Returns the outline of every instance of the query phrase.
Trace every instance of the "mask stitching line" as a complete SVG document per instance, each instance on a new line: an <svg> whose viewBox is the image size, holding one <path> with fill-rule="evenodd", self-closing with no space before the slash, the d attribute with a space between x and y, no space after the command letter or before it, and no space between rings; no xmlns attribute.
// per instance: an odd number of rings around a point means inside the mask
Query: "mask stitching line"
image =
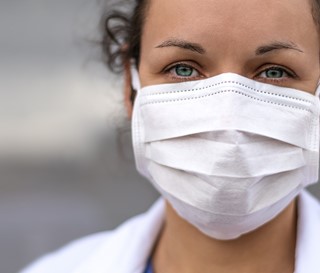
<svg viewBox="0 0 320 273"><path fill-rule="evenodd" d="M308 102L306 103L311 103L313 102L305 99L301 99L289 96L286 96L281 94L271 93L273 92L262 91L234 81L225 81L223 82L199 88L193 89L189 89L179 90L164 92L160 92L152 94L141 94L141 97L148 97L167 94L172 94L186 92L191 92L203 90L225 84L235 84L253 91L264 94L272 95L280 97L287 98L299 101Z"/></svg>
<svg viewBox="0 0 320 273"><path fill-rule="evenodd" d="M207 97L211 97L214 95L220 94L223 93L233 93L247 97L254 100L271 104L281 106L287 107L300 110L306 111L312 113L314 113L313 112L307 109L302 108L273 102L272 101L264 100L259 99L252 96L250 96L239 91L231 90L223 90L225 91L221 91L205 95L196 97L187 98L170 100L158 101L149 102L143 103L140 105L142 107L151 104L157 104L166 103L183 101L187 101L205 98Z"/></svg>

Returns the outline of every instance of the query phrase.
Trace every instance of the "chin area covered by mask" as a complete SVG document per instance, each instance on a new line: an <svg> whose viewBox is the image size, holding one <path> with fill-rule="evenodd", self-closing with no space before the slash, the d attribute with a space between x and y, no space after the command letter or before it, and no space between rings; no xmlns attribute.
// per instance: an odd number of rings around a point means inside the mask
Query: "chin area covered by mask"
<svg viewBox="0 0 320 273"><path fill-rule="evenodd" d="M259 82L231 73L227 73L203 80L169 84L155 85L141 88L137 72L132 70L133 84L138 93L135 102L132 122L133 144L137 169L143 176L147 177L181 217L210 237L223 240L235 239L244 234L254 230L271 220L287 207L303 188L318 181L319 141L319 97L294 89L276 86Z"/></svg>

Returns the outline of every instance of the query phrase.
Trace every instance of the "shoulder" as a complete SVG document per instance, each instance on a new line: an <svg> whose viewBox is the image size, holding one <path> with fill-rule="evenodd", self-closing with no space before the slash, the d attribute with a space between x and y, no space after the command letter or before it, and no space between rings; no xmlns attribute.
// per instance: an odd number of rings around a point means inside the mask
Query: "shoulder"
<svg viewBox="0 0 320 273"><path fill-rule="evenodd" d="M74 241L70 243L58 250L52 253L46 255L42 257L36 261L27 268L20 273L38 273L69 272L79 264L79 262L87 257L89 253L97 249L102 244L106 243L110 236L111 232L104 232L97 234L91 235Z"/></svg>
<svg viewBox="0 0 320 273"><path fill-rule="evenodd" d="M73 241L57 251L48 254L36 261L20 273L64 273L77 272L82 268L86 268L93 260L98 266L101 253L103 253L104 266L107 266L108 261L104 261L106 257L113 261L122 256L127 254L128 251L132 252L140 246L147 236L156 238L159 231L157 226L162 222L164 206L164 202L160 199L145 213L136 216L126 221L116 229L112 231L108 231L95 234ZM152 243L152 240L150 240L150 247ZM97 271L91 270L92 273Z"/></svg>

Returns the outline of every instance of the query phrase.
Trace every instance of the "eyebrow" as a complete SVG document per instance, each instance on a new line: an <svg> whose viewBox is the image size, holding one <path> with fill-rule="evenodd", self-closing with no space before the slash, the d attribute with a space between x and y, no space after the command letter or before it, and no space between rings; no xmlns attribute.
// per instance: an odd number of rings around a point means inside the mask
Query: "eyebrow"
<svg viewBox="0 0 320 273"><path fill-rule="evenodd" d="M160 45L156 46L156 48L175 47L176 47L188 50L199 53L200 54L205 54L206 52L206 50L199 44L186 41L187 40L178 39L174 38L176 39L169 39L161 43Z"/></svg>
<svg viewBox="0 0 320 273"><path fill-rule="evenodd" d="M288 49L295 50L302 53L304 52L294 43L292 42L286 42L276 41L269 44L261 46L256 49L255 54L258 56L263 55L269 52L276 50Z"/></svg>

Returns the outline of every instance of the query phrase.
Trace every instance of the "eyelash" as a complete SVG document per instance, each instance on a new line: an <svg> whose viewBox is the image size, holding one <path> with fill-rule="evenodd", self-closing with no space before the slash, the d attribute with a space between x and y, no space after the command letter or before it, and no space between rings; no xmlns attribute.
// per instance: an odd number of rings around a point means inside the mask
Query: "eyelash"
<svg viewBox="0 0 320 273"><path fill-rule="evenodd" d="M298 78L297 74L294 72L292 70L280 65L264 65L262 70L261 68L257 74L260 75L260 74L269 70L275 70L284 72L287 76L280 78L269 78L256 76L260 81L273 82L280 83L285 81L289 79L294 79Z"/></svg>
<svg viewBox="0 0 320 273"><path fill-rule="evenodd" d="M171 65L163 70L164 75L165 74L173 80L182 81L195 80L200 79L205 77L204 75L200 73L198 69L191 65L183 62L179 62L172 65ZM257 75L260 75L261 73L266 72L273 69L276 70L281 71L287 75L287 76L279 78L270 78L258 76L254 76L255 79L259 79L259 81L280 83L285 81L289 79L289 78L294 79L298 78L297 74L295 73L291 70L287 68L280 65L267 65L269 64L261 66L264 68L259 68ZM173 69L175 69L179 66L189 68L196 71L196 72L200 75L196 77L180 76L173 75L170 71Z"/></svg>
<svg viewBox="0 0 320 273"><path fill-rule="evenodd" d="M165 74L173 80L184 81L200 79L206 77L198 71L200 70L194 67L195 66L182 62L178 62L180 63L176 63L172 65L171 65L163 70L164 75ZM200 76L194 77L186 77L173 75L170 71L173 69L178 68L176 67L180 66L184 67L189 68L196 71L199 75Z"/></svg>

